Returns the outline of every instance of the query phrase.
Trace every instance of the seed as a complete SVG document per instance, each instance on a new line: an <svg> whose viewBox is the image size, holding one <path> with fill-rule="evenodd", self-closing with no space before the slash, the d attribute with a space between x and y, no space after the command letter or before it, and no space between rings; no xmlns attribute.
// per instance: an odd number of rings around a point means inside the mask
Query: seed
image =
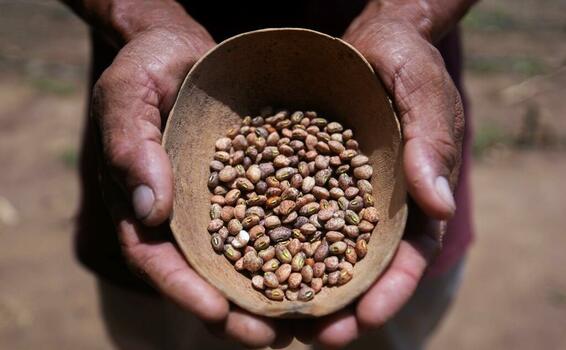
<svg viewBox="0 0 566 350"><path fill-rule="evenodd" d="M362 195L367 193L371 194L373 190L371 183L369 181L362 179L361 179L356 182L356 185L359 190L360 194L362 194Z"/></svg>
<svg viewBox="0 0 566 350"><path fill-rule="evenodd" d="M249 229L254 226L258 224L260 221L260 220L259 216L252 214L251 215L247 215L242 221L242 225L244 229Z"/></svg>
<svg viewBox="0 0 566 350"><path fill-rule="evenodd" d="M240 190L236 189L232 189L226 194L225 199L226 204L230 205L234 205L239 198L241 193Z"/></svg>
<svg viewBox="0 0 566 350"><path fill-rule="evenodd" d="M311 134L308 134L305 138L305 144L307 149L310 150L314 150L318 142L318 141L317 137ZM308 133L308 128L307 131Z"/></svg>
<svg viewBox="0 0 566 350"><path fill-rule="evenodd" d="M279 205L281 201L281 197L279 196L272 196L266 200L266 204L267 208L273 208Z"/></svg>
<svg viewBox="0 0 566 350"><path fill-rule="evenodd" d="M289 214L294 211L296 207L296 203L294 201L290 200L284 200L280 203L279 207L279 211L281 215L285 216Z"/></svg>
<svg viewBox="0 0 566 350"><path fill-rule="evenodd" d="M285 217L282 221L283 224L288 225L292 224L297 218L298 216L297 212L293 211Z"/></svg>
<svg viewBox="0 0 566 350"><path fill-rule="evenodd" d="M374 206L374 199L371 194L367 193L366 192L363 196L363 205L366 207L370 207Z"/></svg>
<svg viewBox="0 0 566 350"><path fill-rule="evenodd" d="M268 236L262 236L255 240L254 244L254 248L258 251L264 250L265 249L269 246L270 242L270 237Z"/></svg>
<svg viewBox="0 0 566 350"><path fill-rule="evenodd" d="M289 165L291 162L289 158L287 156L280 154L275 157L273 161L273 165L277 168L281 168L289 166ZM291 154L293 152L292 148L291 150Z"/></svg>
<svg viewBox="0 0 566 350"><path fill-rule="evenodd" d="M345 149L344 145L337 141L331 140L327 142L330 149L333 153L338 154L339 154L346 150Z"/></svg>
<svg viewBox="0 0 566 350"><path fill-rule="evenodd" d="M348 208L353 211L358 212L363 208L363 200L358 196L355 197L355 198L348 203Z"/></svg>
<svg viewBox="0 0 566 350"><path fill-rule="evenodd" d="M286 247L282 245L278 245L275 249L275 253L277 258L283 263L291 263L292 259L292 256L289 251Z"/></svg>
<svg viewBox="0 0 566 350"><path fill-rule="evenodd" d="M220 171L218 176L220 181L227 183L234 180L236 178L237 174L237 173L236 169L229 165L225 167Z"/></svg>
<svg viewBox="0 0 566 350"><path fill-rule="evenodd" d="M275 257L275 248L272 246L270 246L265 249L261 250L257 253L260 258L264 261L267 261Z"/></svg>
<svg viewBox="0 0 566 350"><path fill-rule="evenodd" d="M324 262L316 262L313 267L313 276L316 277L322 277L326 269L326 266Z"/></svg>
<svg viewBox="0 0 566 350"><path fill-rule="evenodd" d="M281 225L281 222L278 216L273 215L265 218L264 223L265 228L268 229L272 229L277 227Z"/></svg>
<svg viewBox="0 0 566 350"><path fill-rule="evenodd" d="M291 262L291 266L293 271L300 271L304 265L305 255L303 252L298 252L293 258Z"/></svg>
<svg viewBox="0 0 566 350"><path fill-rule="evenodd" d="M369 207L365 209L364 210L362 218L367 221L373 224L377 223L379 219L378 212L376 208L372 207Z"/></svg>
<svg viewBox="0 0 566 350"><path fill-rule="evenodd" d="M338 257L334 256L331 256L324 259L325 269L326 271L330 272L335 271L338 267L339 261Z"/></svg>
<svg viewBox="0 0 566 350"><path fill-rule="evenodd" d="M288 227L279 226L269 231L268 234L272 241L276 242L280 242L289 239L291 236L291 229L287 228Z"/></svg>
<svg viewBox="0 0 566 350"><path fill-rule="evenodd" d="M301 233L303 233L305 235L310 235L314 234L317 230L317 228L311 223L307 223L300 227Z"/></svg>
<svg viewBox="0 0 566 350"><path fill-rule="evenodd" d="M244 270L243 261L243 257L239 258L234 264L234 267L236 271L242 271Z"/></svg>
<svg viewBox="0 0 566 350"><path fill-rule="evenodd" d="M232 143L232 141L230 138L226 137L221 137L223 138L220 138L216 141L215 146L218 151L229 151Z"/></svg>
<svg viewBox="0 0 566 350"><path fill-rule="evenodd" d="M369 165L365 165L358 167L354 168L353 172L354 176L358 179L363 179L367 180L371 178L373 171L372 167Z"/></svg>
<svg viewBox="0 0 566 350"><path fill-rule="evenodd" d="M211 233L217 232L224 224L222 220L220 219L214 219L210 221L208 225L207 230Z"/></svg>
<svg viewBox="0 0 566 350"><path fill-rule="evenodd" d="M239 233L243 228L242 223L237 219L233 219L229 221L227 226L228 230L228 231L231 235L235 235Z"/></svg>
<svg viewBox="0 0 566 350"><path fill-rule="evenodd" d="M374 227L374 225L368 221L364 220L362 220L358 226L360 231L361 232L363 233L372 231Z"/></svg>
<svg viewBox="0 0 566 350"><path fill-rule="evenodd" d="M256 275L252 277L252 285L255 289L259 290L263 290L265 288L264 285L264 280L263 276L257 275Z"/></svg>
<svg viewBox="0 0 566 350"><path fill-rule="evenodd" d="M235 262L241 258L241 253L237 250L230 244L225 244L224 249L224 254L230 261Z"/></svg>
<svg viewBox="0 0 566 350"><path fill-rule="evenodd" d="M333 272L328 274L328 282L327 280L328 285L333 286L337 284L340 276L340 271L335 271Z"/></svg>
<svg viewBox="0 0 566 350"><path fill-rule="evenodd" d="M289 277L292 271L292 268L290 264L287 263L283 263L275 272L275 274L277 278L279 283L283 283L288 280Z"/></svg>
<svg viewBox="0 0 566 350"><path fill-rule="evenodd" d="M350 162L351 166L355 168L360 167L367 164L369 160L369 158L363 155L356 155L356 156L352 158Z"/></svg>
<svg viewBox="0 0 566 350"><path fill-rule="evenodd" d="M210 217L212 220L216 219L220 219L222 210L222 208L219 204L215 203L213 203L210 208Z"/></svg>
<svg viewBox="0 0 566 350"><path fill-rule="evenodd" d="M315 163L315 167L320 170L323 169L325 169L329 167L329 157L328 157L321 155L317 155L314 161Z"/></svg>
<svg viewBox="0 0 566 350"><path fill-rule="evenodd" d="M337 284L342 285L348 282L352 279L353 275L353 271L351 271L347 269L341 269L339 273Z"/></svg>
<svg viewBox="0 0 566 350"><path fill-rule="evenodd" d="M349 161L354 157L357 155L357 151L349 149L347 149L345 150L339 154L340 159L345 162Z"/></svg>
<svg viewBox="0 0 566 350"><path fill-rule="evenodd" d="M216 233L212 235L211 239L211 243L215 251L220 253L223 251L224 247L224 242L220 234Z"/></svg>
<svg viewBox="0 0 566 350"><path fill-rule="evenodd" d="M349 187L344 191L344 195L348 200L352 199L358 195L359 191L360 190L356 187L351 186L353 187Z"/></svg>
<svg viewBox="0 0 566 350"><path fill-rule="evenodd" d="M310 284L314 292L317 293L321 290L323 286L323 282L321 278L313 278Z"/></svg>
<svg viewBox="0 0 566 350"><path fill-rule="evenodd" d="M303 216L309 216L315 213L319 210L320 204L315 202L311 202L302 206L299 210L299 214Z"/></svg>
<svg viewBox="0 0 566 350"><path fill-rule="evenodd" d="M264 276L264 285L269 288L276 288L279 286L279 282L275 273L271 272L265 272L263 278Z"/></svg>
<svg viewBox="0 0 566 350"><path fill-rule="evenodd" d="M357 226L353 225L348 225L343 228L343 230L344 234L351 238L355 238L358 237L359 233L359 229Z"/></svg>
<svg viewBox="0 0 566 350"><path fill-rule="evenodd" d="M357 255L360 259L364 257L367 253L367 243L365 240L361 239L356 242L355 251Z"/></svg>
<svg viewBox="0 0 566 350"><path fill-rule="evenodd" d="M323 241L319 246L314 253L313 257L315 261L319 262L322 261L328 256L329 252L329 246L327 242L325 241Z"/></svg>
<svg viewBox="0 0 566 350"><path fill-rule="evenodd" d="M354 211L350 210L346 210L345 215L345 222L351 225L357 225L360 223L360 219L359 217Z"/></svg>
<svg viewBox="0 0 566 350"><path fill-rule="evenodd" d="M276 288L274 289L267 289L265 292L266 297L272 300L281 301L284 299L284 293L280 288ZM267 285L264 280L264 283L267 287Z"/></svg>
<svg viewBox="0 0 566 350"><path fill-rule="evenodd" d="M345 223L344 219L338 218L333 218L329 220L328 220L325 225L325 229L332 231L339 231L344 227Z"/></svg>
<svg viewBox="0 0 566 350"><path fill-rule="evenodd" d="M323 221L323 222L327 221L332 218L333 215L335 211L331 208L326 208L328 209L323 209L318 212L318 217L319 221Z"/></svg>
<svg viewBox="0 0 566 350"><path fill-rule="evenodd" d="M299 291L295 289L287 289L285 292L285 297L290 301L294 301L298 300Z"/></svg>
<svg viewBox="0 0 566 350"><path fill-rule="evenodd" d="M291 273L288 279L288 282L289 288L294 289L298 288L300 285L302 281L302 275L298 272L294 272L292 273Z"/></svg>
<svg viewBox="0 0 566 350"><path fill-rule="evenodd" d="M246 171L246 176L248 180L255 184L257 184L261 178L261 171L259 166L255 164L254 164L249 166L249 167Z"/></svg>
<svg viewBox="0 0 566 350"><path fill-rule="evenodd" d="M245 211L245 215L248 216L255 215L259 217L261 219L265 217L265 211L262 207L258 206L252 206Z"/></svg>
<svg viewBox="0 0 566 350"><path fill-rule="evenodd" d="M342 241L338 241L340 242L336 242L330 245L329 248L330 253L334 254L335 255L343 254L346 250L347 248L347 244Z"/></svg>
<svg viewBox="0 0 566 350"><path fill-rule="evenodd" d="M232 246L235 248L239 249L244 247L245 246L246 246L250 239L249 233L245 230L241 230L235 237L235 238L232 242Z"/></svg>
<svg viewBox="0 0 566 350"><path fill-rule="evenodd" d="M344 256L346 260L347 261L352 264L354 264L356 263L358 259L357 254L354 248L348 246L345 251Z"/></svg>
<svg viewBox="0 0 566 350"><path fill-rule="evenodd" d="M303 301L308 301L312 300L315 294L314 290L312 288L308 287L304 286L306 287L301 288L299 292L298 299L298 300Z"/></svg>
<svg viewBox="0 0 566 350"><path fill-rule="evenodd" d="M332 171L329 169L322 169L324 170L320 170L316 173L314 178L315 180L316 185L320 186L324 186L327 182L331 175Z"/></svg>
<svg viewBox="0 0 566 350"><path fill-rule="evenodd" d="M344 239L344 234L341 233L336 231L328 231L325 236L326 240L329 242L334 243L340 241Z"/></svg>
<svg viewBox="0 0 566 350"><path fill-rule="evenodd" d="M305 283L310 283L313 277L313 269L311 266L307 265L306 265L301 268L300 273L302 277L302 281Z"/></svg>
<svg viewBox="0 0 566 350"><path fill-rule="evenodd" d="M303 181L301 188L303 192L304 193L308 193L312 190L315 185L315 179L312 177L308 176L304 178Z"/></svg>
<svg viewBox="0 0 566 350"><path fill-rule="evenodd" d="M214 161L211 161L209 166L211 171L214 172L218 172L224 169L225 165L221 162L217 160L212 160Z"/></svg>
<svg viewBox="0 0 566 350"><path fill-rule="evenodd" d="M319 186L314 186L312 189L312 194L319 200L324 199L328 199L330 196L329 192L326 188Z"/></svg>
<svg viewBox="0 0 566 350"><path fill-rule="evenodd" d="M274 258L272 258L263 264L263 266L261 266L261 269L265 272L274 272L279 268L280 264L279 260Z"/></svg>

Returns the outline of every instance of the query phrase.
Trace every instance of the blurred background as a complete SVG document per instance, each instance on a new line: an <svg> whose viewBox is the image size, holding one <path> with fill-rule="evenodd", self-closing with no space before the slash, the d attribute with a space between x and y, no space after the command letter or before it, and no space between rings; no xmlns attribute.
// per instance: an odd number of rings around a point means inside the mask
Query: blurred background
<svg viewBox="0 0 566 350"><path fill-rule="evenodd" d="M566 185L566 0L491 0L480 3L463 21L466 60L465 81L471 105L472 124L475 131L473 178L474 210L477 239L469 256L465 280L452 310L432 340L430 349L566 349L566 253ZM78 199L77 158L84 115L89 55L86 26L55 0L0 0L0 349L110 349L110 343L104 331L95 293L94 278L77 265L71 251L73 222Z"/></svg>

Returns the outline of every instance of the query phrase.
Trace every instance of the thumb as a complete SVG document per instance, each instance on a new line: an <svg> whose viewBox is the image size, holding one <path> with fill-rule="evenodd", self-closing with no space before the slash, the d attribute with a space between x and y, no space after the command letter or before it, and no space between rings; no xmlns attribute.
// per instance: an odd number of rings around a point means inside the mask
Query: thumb
<svg viewBox="0 0 566 350"><path fill-rule="evenodd" d="M149 76L140 68L122 64L117 60L102 75L94 86L91 112L100 128L104 159L112 175L128 196L135 216L146 225L151 226L158 225L168 218L172 207L173 190L171 165L168 157L161 145L161 116L159 108L159 95Z"/></svg>
<svg viewBox="0 0 566 350"><path fill-rule="evenodd" d="M461 145L464 127L463 107L460 96L446 69L440 53L414 30L409 30L404 27L380 27L385 32L377 31L371 35L361 36L361 39L354 40L354 45L358 47L375 68L392 97L402 125L404 142L404 166L409 193L418 205L428 216L440 220L450 219L456 208L452 190L455 184L460 163Z"/></svg>

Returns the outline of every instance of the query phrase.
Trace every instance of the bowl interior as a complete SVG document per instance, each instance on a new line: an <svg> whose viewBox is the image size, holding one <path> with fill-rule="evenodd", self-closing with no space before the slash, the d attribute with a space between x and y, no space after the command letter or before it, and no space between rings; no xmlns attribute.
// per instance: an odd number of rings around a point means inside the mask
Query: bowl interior
<svg viewBox="0 0 566 350"><path fill-rule="evenodd" d="M234 303L254 313L274 317L322 316L337 310L349 303L369 287L387 266L396 250L403 232L406 218L406 193L401 163L402 147L399 125L381 84L368 64L358 52L341 40L314 31L299 29L271 29L246 33L227 40L211 51L193 67L183 84L165 130L164 145L172 161L175 181L175 196L171 227L178 244L193 268ZM369 158L374 170L372 182L376 206L380 214L380 219L369 242L367 256L355 265L354 277L348 284L334 288L324 288L311 302L272 301L253 289L249 278L235 271L226 258L213 252L207 227L209 220L209 193L207 182L216 139L225 135L229 128L238 125L241 118L247 115L257 115L261 108L269 105L294 110L315 110L322 116L342 123L353 130L362 150Z"/></svg>

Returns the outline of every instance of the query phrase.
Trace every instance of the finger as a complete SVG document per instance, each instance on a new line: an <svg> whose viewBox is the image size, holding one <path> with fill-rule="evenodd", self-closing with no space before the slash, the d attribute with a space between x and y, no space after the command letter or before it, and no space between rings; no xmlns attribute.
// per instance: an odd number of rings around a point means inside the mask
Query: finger
<svg viewBox="0 0 566 350"><path fill-rule="evenodd" d="M427 235L423 234L414 240L410 241L402 241L391 265L384 274L362 297L358 303L356 311L358 321L362 329L368 329L380 327L401 309L413 294L428 264L428 261L437 253L437 242Z"/></svg>
<svg viewBox="0 0 566 350"><path fill-rule="evenodd" d="M227 318L229 310L229 305L226 299L214 288L200 277L195 271L190 268L176 246L172 242L150 241L156 234L146 232L151 228L142 227L133 220L120 215L117 221L117 230L123 253L129 264L139 274L150 283L163 295L184 309L194 314L205 322L218 322ZM118 207L114 204L113 209L115 215Z"/></svg>
<svg viewBox="0 0 566 350"><path fill-rule="evenodd" d="M127 64L115 63L106 70L95 85L93 92L92 115L99 123L105 160L108 164L113 176L124 190L129 198L136 217L147 225L154 226L163 222L170 214L172 203L172 175L170 162L161 144L161 116L159 110L159 94L148 75L139 68L133 68Z"/></svg>
<svg viewBox="0 0 566 350"><path fill-rule="evenodd" d="M275 321L270 319L250 314L235 306L230 312L227 318L221 322L209 325L209 328L212 333L223 338L227 338L233 340L250 348L260 348L272 345L277 339L277 334Z"/></svg>
<svg viewBox="0 0 566 350"><path fill-rule="evenodd" d="M393 98L402 125L404 141L404 166L410 194L424 211L431 217L442 220L452 217L456 208L451 187L455 181L460 160L464 123L462 102L458 92L446 69L440 53L414 30L409 30L402 26L377 27L374 32L354 42L362 51L375 68Z"/></svg>
<svg viewBox="0 0 566 350"><path fill-rule="evenodd" d="M353 340L357 338L359 334L359 330L355 313L350 309L344 309L322 319L317 327L315 338L316 343L326 349L339 349L345 346Z"/></svg>

